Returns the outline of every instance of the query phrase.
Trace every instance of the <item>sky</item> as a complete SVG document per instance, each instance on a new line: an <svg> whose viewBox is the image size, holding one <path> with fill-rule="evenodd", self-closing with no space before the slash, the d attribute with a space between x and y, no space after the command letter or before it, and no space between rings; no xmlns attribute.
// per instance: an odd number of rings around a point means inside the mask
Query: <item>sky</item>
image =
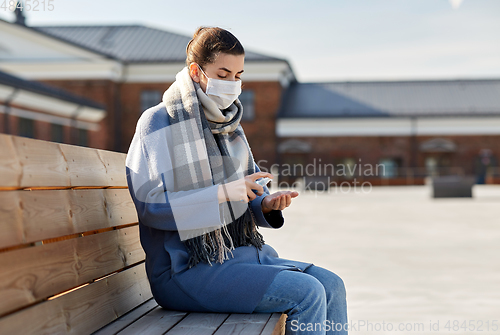
<svg viewBox="0 0 500 335"><path fill-rule="evenodd" d="M246 49L288 60L298 80L302 82L381 80L462 79L500 78L500 0L259 0L245 1L191 0L187 1L153 0L144 1L114 0L50 0L55 7L51 10L25 11L28 25L119 24L141 24L189 36L200 26L217 26L230 30L240 41ZM0 18L12 21L15 15L0 7Z"/></svg>

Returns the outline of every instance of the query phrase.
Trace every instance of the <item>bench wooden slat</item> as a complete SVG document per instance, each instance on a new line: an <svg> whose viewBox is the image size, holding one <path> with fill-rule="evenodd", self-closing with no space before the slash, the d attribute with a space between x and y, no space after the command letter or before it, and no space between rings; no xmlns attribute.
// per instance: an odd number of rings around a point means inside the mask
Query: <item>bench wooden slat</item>
<svg viewBox="0 0 500 335"><path fill-rule="evenodd" d="M72 205L74 197L83 205L83 209L92 208L90 204L87 204L80 200L80 196L74 196L76 191L70 190L52 190L22 191L11 191L10 194L17 193L20 200L19 206L21 207L23 220L24 243L29 243L46 239L70 235L79 232L77 227L73 223L73 217ZM9 196L6 194L0 194L1 197ZM95 198L94 202L100 198Z"/></svg>
<svg viewBox="0 0 500 335"><path fill-rule="evenodd" d="M0 253L0 297L0 315L60 293L144 260L145 254L140 244L138 226L134 226L126 228L47 244Z"/></svg>
<svg viewBox="0 0 500 335"><path fill-rule="evenodd" d="M76 190L68 190L0 191L0 227L7 229L10 238L4 236L0 237L0 248L27 243L94 230L129 224L138 222L136 211L128 189L78 189Z"/></svg>
<svg viewBox="0 0 500 335"><path fill-rule="evenodd" d="M36 140L23 137L13 136L13 142L17 156L21 165L21 178L18 187L57 186L71 186L68 171L68 166L64 157L60 149L59 144L40 140Z"/></svg>
<svg viewBox="0 0 500 335"><path fill-rule="evenodd" d="M4 134L0 134L0 186L7 187L16 187L20 184L21 172L21 166L18 159L12 137Z"/></svg>
<svg viewBox="0 0 500 335"><path fill-rule="evenodd" d="M127 186L126 171L125 164L126 158L126 154L105 150L101 150L97 150L97 151L102 162L106 170L106 176L107 178L106 185L111 186Z"/></svg>
<svg viewBox="0 0 500 335"><path fill-rule="evenodd" d="M91 335L114 335L124 329L128 326L136 321L144 315L159 306L157 302L152 298L144 303L125 314L119 318L93 333Z"/></svg>
<svg viewBox="0 0 500 335"><path fill-rule="evenodd" d="M284 335L285 333L285 324L287 317L287 315L283 313L273 313L270 318L264 329L262 330L261 335Z"/></svg>
<svg viewBox="0 0 500 335"><path fill-rule="evenodd" d="M20 202L19 191L0 191L0 249L25 243L22 220L22 210L19 204Z"/></svg>
<svg viewBox="0 0 500 335"><path fill-rule="evenodd" d="M106 169L96 149L80 147L64 144L59 144L60 150L68 165L68 174L70 178L70 186L98 186L107 185Z"/></svg>
<svg viewBox="0 0 500 335"><path fill-rule="evenodd" d="M254 334L260 334L269 320L271 314L262 314L257 313L253 314L231 314L214 334L215 335L221 335Z"/></svg>
<svg viewBox="0 0 500 335"><path fill-rule="evenodd" d="M219 326L228 318L229 314L221 313L191 313L169 331L168 330L167 335L212 335Z"/></svg>
<svg viewBox="0 0 500 335"><path fill-rule="evenodd" d="M174 330L171 328L176 322L171 322L173 316L188 314L185 312L172 311L161 308L153 298L150 305L145 309L139 310L141 306L118 319L91 335L113 335L117 334L121 335L136 334L165 334L169 335L174 333L183 334L189 334L193 333L198 334L198 325L190 325L194 320L195 323L198 316L191 316L189 324L185 322ZM286 315L281 313L230 314L218 328L210 327L208 331L202 329L201 332L216 335L231 334L250 335L284 335L284 323L286 319ZM163 320L165 316L169 321ZM182 319L178 318L177 323Z"/></svg>
<svg viewBox="0 0 500 335"><path fill-rule="evenodd" d="M159 306L148 313L122 331L117 334L122 335L134 335L138 334L145 335L161 335L181 321L188 313L175 311L165 310Z"/></svg>
<svg viewBox="0 0 500 335"><path fill-rule="evenodd" d="M127 187L125 164L126 154L46 141L4 134L0 134L0 187L16 187L20 188L35 187L86 187L99 186Z"/></svg>
<svg viewBox="0 0 500 335"><path fill-rule="evenodd" d="M83 287L55 299L40 303L17 313L12 314L0 319L0 334L45 334L49 335L56 334L88 334L102 327L152 297L148 281L145 272L144 263Z"/></svg>

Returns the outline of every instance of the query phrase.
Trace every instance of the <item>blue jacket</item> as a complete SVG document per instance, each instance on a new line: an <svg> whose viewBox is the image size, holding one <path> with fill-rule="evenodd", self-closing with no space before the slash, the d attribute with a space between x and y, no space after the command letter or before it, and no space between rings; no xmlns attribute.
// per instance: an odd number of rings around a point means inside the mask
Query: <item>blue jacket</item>
<svg viewBox="0 0 500 335"><path fill-rule="evenodd" d="M169 196L163 171L168 163L168 150L163 132L169 127L165 106L163 102L143 112L139 120L126 158L126 171L129 190L137 211L139 223L141 243L146 255L146 271L154 298L163 307L175 310L205 312L219 312L252 313L278 272L284 270L303 271L312 264L279 258L277 252L267 244L260 250L253 246L239 247L232 251L232 257L221 264L217 263L212 264L200 263L188 269L189 255L177 231ZM217 184L183 198L183 207L191 215L199 215L202 221L204 215L218 215ZM264 215L261 206L262 199L269 194L269 189L264 187L265 193L250 202L259 227L275 229L283 227L284 221L281 211L272 211ZM256 171L260 171L259 167L254 162Z"/></svg>

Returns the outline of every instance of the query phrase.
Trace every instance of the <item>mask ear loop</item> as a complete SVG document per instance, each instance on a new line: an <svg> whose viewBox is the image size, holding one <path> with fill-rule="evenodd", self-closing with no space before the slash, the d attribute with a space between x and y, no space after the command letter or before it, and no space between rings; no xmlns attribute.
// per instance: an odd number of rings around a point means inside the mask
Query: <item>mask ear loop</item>
<svg viewBox="0 0 500 335"><path fill-rule="evenodd" d="M207 79L208 81L209 78L206 74L202 69L200 65L198 63L197 65L200 70L205 76Z"/></svg>

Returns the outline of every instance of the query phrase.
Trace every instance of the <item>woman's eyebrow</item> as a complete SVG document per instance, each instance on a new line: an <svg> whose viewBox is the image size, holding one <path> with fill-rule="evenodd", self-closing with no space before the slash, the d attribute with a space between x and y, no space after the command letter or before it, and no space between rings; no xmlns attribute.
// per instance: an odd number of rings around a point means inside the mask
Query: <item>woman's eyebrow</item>
<svg viewBox="0 0 500 335"><path fill-rule="evenodd" d="M231 71L226 68L220 68L218 69L223 70L229 73L233 72ZM244 72L244 70L242 70L236 73L240 74Z"/></svg>

